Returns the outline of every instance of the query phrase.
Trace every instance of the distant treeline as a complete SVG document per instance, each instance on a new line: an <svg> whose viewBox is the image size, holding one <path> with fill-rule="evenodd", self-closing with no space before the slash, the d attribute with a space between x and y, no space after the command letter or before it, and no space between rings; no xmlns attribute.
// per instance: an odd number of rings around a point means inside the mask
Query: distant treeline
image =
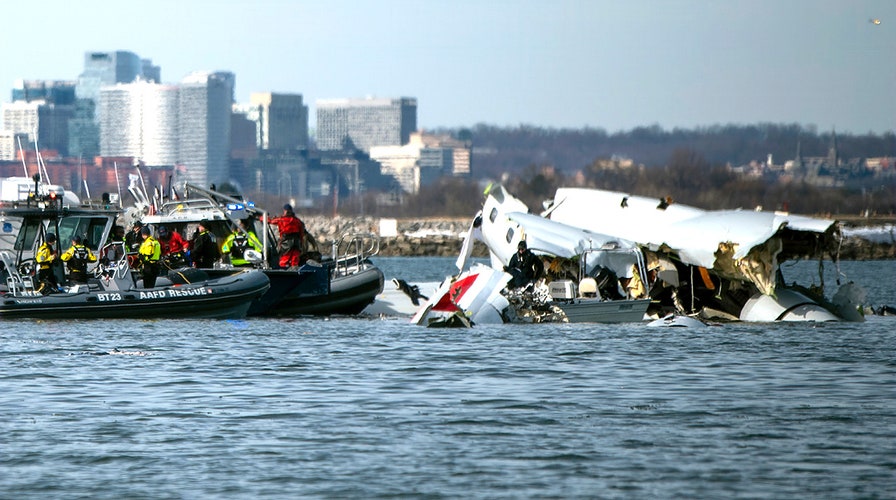
<svg viewBox="0 0 896 500"><path fill-rule="evenodd" d="M697 152L711 164L743 165L755 160L763 161L772 153L775 162L781 164L796 157L798 146L803 157L826 156L835 136L839 157L845 159L889 156L896 157L896 132L892 131L881 135L873 134L858 135L829 131L819 133L814 127L770 123L753 125L720 125L691 129L674 129L667 131L656 125L612 133L596 128L572 129L557 129L528 126L502 127L481 124L469 129L453 129L440 131L472 140L474 151L473 165L475 178L497 178L505 172L517 172L529 165L550 165L566 173L577 171L599 158L624 157L649 167L665 166L675 150L689 150Z"/></svg>
<svg viewBox="0 0 896 500"><path fill-rule="evenodd" d="M788 210L795 213L837 216L867 214L896 215L896 176L868 188L829 188L812 185L799 180L784 183L746 177L731 171L728 167L766 160L770 153L777 165L796 157L798 143L802 157L827 156L834 139L834 132L818 133L815 129L796 125L759 124L750 126L732 125L666 131L655 125L611 134L599 129L554 129L525 126L509 128L481 125L468 129L438 130L469 141L473 144L473 176L469 179L443 178L404 199L400 205L385 206L377 203L377 193L367 193L363 201L356 199L340 200L339 213L398 217L471 216L481 207L483 187L493 181L503 182L513 194L527 203L531 211L540 212L543 201L552 197L557 186L578 186L621 191L644 196L670 197L675 201L707 209L757 208ZM882 135L835 133L839 158L896 157L896 134L889 132ZM629 158L635 166L626 168L613 158Z"/></svg>

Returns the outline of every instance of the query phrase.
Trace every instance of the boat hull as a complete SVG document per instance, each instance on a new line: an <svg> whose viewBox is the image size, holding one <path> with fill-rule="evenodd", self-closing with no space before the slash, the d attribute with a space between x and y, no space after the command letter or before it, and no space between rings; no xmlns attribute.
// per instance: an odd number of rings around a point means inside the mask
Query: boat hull
<svg viewBox="0 0 896 500"><path fill-rule="evenodd" d="M604 301L597 299L579 299L572 301L555 303L565 314L570 323L607 323L638 322L643 321L647 309L651 302L649 299L635 300L612 300Z"/></svg>
<svg viewBox="0 0 896 500"><path fill-rule="evenodd" d="M0 319L119 319L123 318L146 319L238 319L246 316L251 303L267 291L270 285L263 273L255 271L247 271L215 279L189 284L156 287L149 289L133 289L125 290L103 289L101 285L93 285L85 291L32 296L5 296L0 303Z"/></svg>
<svg viewBox="0 0 896 500"><path fill-rule="evenodd" d="M294 288L283 297L276 305L259 315L283 316L313 315L317 316L336 315L353 315L361 313L383 290L384 277L382 271L374 266L369 266L352 274L334 277L330 280L328 291L325 284L310 278L304 279L302 285Z"/></svg>

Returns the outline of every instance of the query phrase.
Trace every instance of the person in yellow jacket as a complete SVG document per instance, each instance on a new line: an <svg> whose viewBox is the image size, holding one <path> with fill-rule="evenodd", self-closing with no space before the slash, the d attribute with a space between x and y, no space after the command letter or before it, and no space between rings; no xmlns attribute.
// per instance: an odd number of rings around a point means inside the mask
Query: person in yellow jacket
<svg viewBox="0 0 896 500"><path fill-rule="evenodd" d="M60 257L62 261L68 263L69 276L69 280L76 283L87 283L87 265L92 262L96 262L97 258L85 244L84 246L82 237L77 235L72 238L72 246Z"/></svg>
<svg viewBox="0 0 896 500"><path fill-rule="evenodd" d="M54 245L57 240L56 235L52 233L48 233L43 244L38 249L34 257L38 267L37 276L38 281L42 283L40 288L42 292L47 284L52 291L58 288L58 282L53 270L53 265L56 261L58 255L58 251Z"/></svg>
<svg viewBox="0 0 896 500"><path fill-rule="evenodd" d="M233 231L227 238L223 244L222 249L222 254L230 256L230 261L233 266L247 266L251 264L245 257L246 250L254 250L258 252L262 252L262 245L253 231L247 228L247 220L241 219L238 224L238 228Z"/></svg>
<svg viewBox="0 0 896 500"><path fill-rule="evenodd" d="M143 283L145 288L151 288L155 286L155 283L160 271L161 245L152 235L152 230L147 226L143 226L140 231L143 240L139 248L138 253L142 267Z"/></svg>

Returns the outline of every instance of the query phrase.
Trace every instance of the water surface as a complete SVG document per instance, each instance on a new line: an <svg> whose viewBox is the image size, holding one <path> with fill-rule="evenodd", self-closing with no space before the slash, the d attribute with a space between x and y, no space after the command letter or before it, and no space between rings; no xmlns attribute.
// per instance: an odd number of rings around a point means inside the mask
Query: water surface
<svg viewBox="0 0 896 500"><path fill-rule="evenodd" d="M0 335L0 498L256 498L335 498L416 497L533 498L755 497L894 498L896 484L896 318L874 316L862 324L729 324L704 330L647 328L643 325L501 325L462 330L428 330L399 319L354 318L221 321L6 321ZM419 275L450 268L451 259L419 260L385 259L387 279L394 268ZM875 279L875 299L893 301L893 283ZM849 277L881 277L881 269L858 262Z"/></svg>

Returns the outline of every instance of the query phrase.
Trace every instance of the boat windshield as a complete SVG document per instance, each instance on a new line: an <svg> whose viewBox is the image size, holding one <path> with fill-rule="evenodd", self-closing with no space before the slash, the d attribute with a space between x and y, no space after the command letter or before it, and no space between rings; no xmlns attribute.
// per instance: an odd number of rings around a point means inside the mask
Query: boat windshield
<svg viewBox="0 0 896 500"><path fill-rule="evenodd" d="M71 239L76 235L82 236L85 240L85 245L94 250L98 250L103 241L103 237L107 230L108 217L102 216L71 216L60 219L58 228L59 232L58 237L61 242L63 248L67 248L71 243Z"/></svg>
<svg viewBox="0 0 896 500"><path fill-rule="evenodd" d="M14 245L14 249L18 251L31 251L35 250L35 243L42 227L42 221L34 219L23 221Z"/></svg>
<svg viewBox="0 0 896 500"><path fill-rule="evenodd" d="M68 216L59 220L57 237L61 248L68 248L74 235L79 235L85 238L85 242L90 249L97 250L104 241L104 236L108 230L109 218L105 216ZM44 231L42 228L46 221L39 219L26 219L23 223L16 239L14 249L18 251L34 251L38 242L43 240L43 232L57 232L57 228L52 224Z"/></svg>

